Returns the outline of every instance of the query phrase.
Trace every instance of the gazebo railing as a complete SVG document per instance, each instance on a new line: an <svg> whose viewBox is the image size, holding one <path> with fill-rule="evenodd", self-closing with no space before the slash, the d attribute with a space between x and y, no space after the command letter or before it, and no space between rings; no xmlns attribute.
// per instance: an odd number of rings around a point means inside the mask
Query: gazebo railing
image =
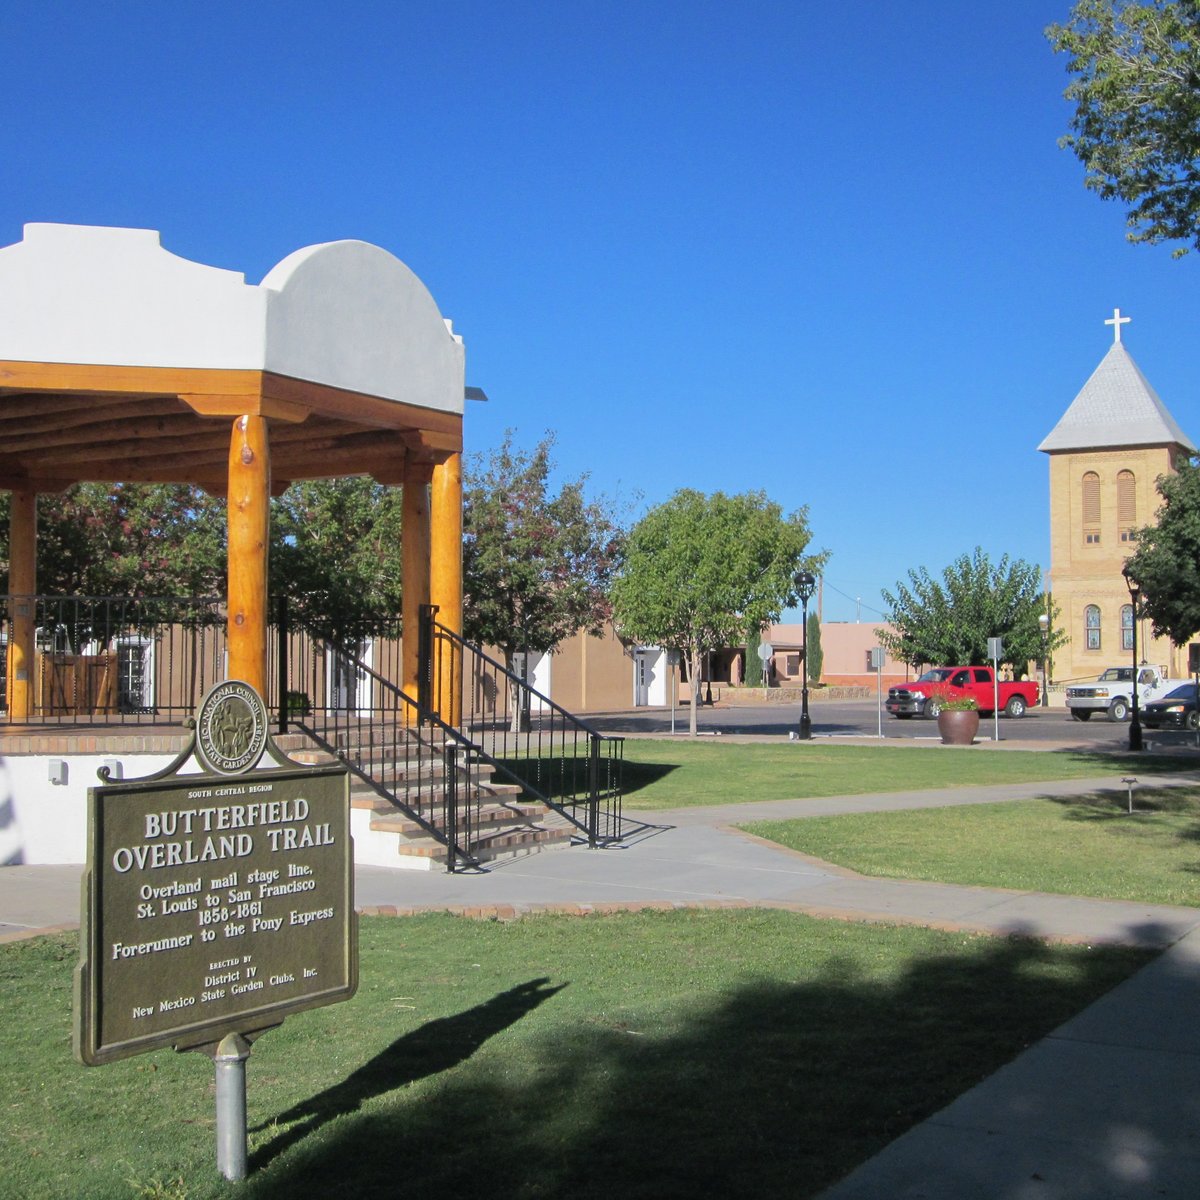
<svg viewBox="0 0 1200 1200"><path fill-rule="evenodd" d="M33 633L32 659L27 665L29 684L29 712L19 719L29 724L179 724L192 714L205 691L225 676L225 601L216 598L40 595L26 596L6 595L0 613L0 720L15 721L9 709L14 613L23 607L32 613Z"/></svg>

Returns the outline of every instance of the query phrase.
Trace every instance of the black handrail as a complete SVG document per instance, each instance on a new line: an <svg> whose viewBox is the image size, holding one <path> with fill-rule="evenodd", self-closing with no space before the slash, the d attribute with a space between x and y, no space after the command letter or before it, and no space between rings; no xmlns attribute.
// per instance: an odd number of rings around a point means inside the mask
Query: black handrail
<svg viewBox="0 0 1200 1200"><path fill-rule="evenodd" d="M439 713L462 713L456 723L456 737L498 773L521 786L531 796L557 810L585 834L591 847L622 838L623 738L603 734L531 686L527 680L429 615L431 654L432 708Z"/></svg>

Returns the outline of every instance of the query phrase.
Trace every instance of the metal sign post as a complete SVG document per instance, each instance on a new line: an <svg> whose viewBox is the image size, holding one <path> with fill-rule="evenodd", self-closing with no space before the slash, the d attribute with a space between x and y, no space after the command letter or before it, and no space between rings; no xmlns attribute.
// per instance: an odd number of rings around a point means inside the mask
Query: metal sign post
<svg viewBox="0 0 1200 1200"><path fill-rule="evenodd" d="M772 644L765 642L761 642L757 649L757 653L762 663L762 669L764 694L769 687L769 669L768 664L772 659L774 651Z"/></svg>
<svg viewBox="0 0 1200 1200"><path fill-rule="evenodd" d="M1002 637L990 637L988 641L988 654L992 661L993 669L993 689L994 693L993 704L994 741L998 743L1000 739L999 728L999 662L1003 654L1003 648Z"/></svg>
<svg viewBox="0 0 1200 1200"><path fill-rule="evenodd" d="M868 669L877 673L877 715L878 737L882 739L882 714L883 710L882 691L882 674L885 652L881 646L868 650Z"/></svg>

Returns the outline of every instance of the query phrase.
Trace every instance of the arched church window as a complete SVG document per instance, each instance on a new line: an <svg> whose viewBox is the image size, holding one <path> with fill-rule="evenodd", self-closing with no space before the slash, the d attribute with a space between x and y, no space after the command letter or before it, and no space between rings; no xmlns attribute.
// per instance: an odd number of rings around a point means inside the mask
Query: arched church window
<svg viewBox="0 0 1200 1200"><path fill-rule="evenodd" d="M1085 545L1100 544L1100 476L1095 472L1089 471L1084 474L1082 480L1082 520L1084 541Z"/></svg>
<svg viewBox="0 0 1200 1200"><path fill-rule="evenodd" d="M1117 476L1118 524L1120 541L1125 542L1132 541L1137 518L1136 507L1136 487L1134 474L1128 470L1121 470Z"/></svg>
<svg viewBox="0 0 1200 1200"><path fill-rule="evenodd" d="M1124 605L1121 609L1120 617L1122 636L1122 649L1126 651L1133 651L1133 605Z"/></svg>
<svg viewBox="0 0 1200 1200"><path fill-rule="evenodd" d="M1099 607L1095 605L1088 605L1084 611L1085 633L1085 646L1087 650L1099 650L1101 646L1101 612Z"/></svg>

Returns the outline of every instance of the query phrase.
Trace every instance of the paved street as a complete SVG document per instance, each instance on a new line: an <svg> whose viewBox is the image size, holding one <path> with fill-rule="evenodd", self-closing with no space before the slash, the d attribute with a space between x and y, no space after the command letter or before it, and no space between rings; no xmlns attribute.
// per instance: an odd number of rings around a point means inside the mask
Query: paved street
<svg viewBox="0 0 1200 1200"><path fill-rule="evenodd" d="M1120 749L1128 746L1129 722L1113 723L1099 716L1085 723L1074 720L1065 708L1035 708L1019 719L1000 718L998 724L1000 741L1028 743L1031 748L1045 748L1049 743L1079 749ZM809 703L813 738L878 737L881 729L884 740L939 741L936 722L917 718L902 721L883 712L881 716L875 699L846 701L818 699ZM784 739L798 727L799 705L792 704L703 706L698 713L698 728L707 734L779 736ZM671 711L654 709L587 716L587 721L602 732L634 734L670 734L672 727ZM1162 748L1190 748L1198 746L1196 733L1145 730L1143 739ZM687 734L688 708L676 708L673 721L676 733ZM985 716L980 722L979 740L992 740L996 722Z"/></svg>

